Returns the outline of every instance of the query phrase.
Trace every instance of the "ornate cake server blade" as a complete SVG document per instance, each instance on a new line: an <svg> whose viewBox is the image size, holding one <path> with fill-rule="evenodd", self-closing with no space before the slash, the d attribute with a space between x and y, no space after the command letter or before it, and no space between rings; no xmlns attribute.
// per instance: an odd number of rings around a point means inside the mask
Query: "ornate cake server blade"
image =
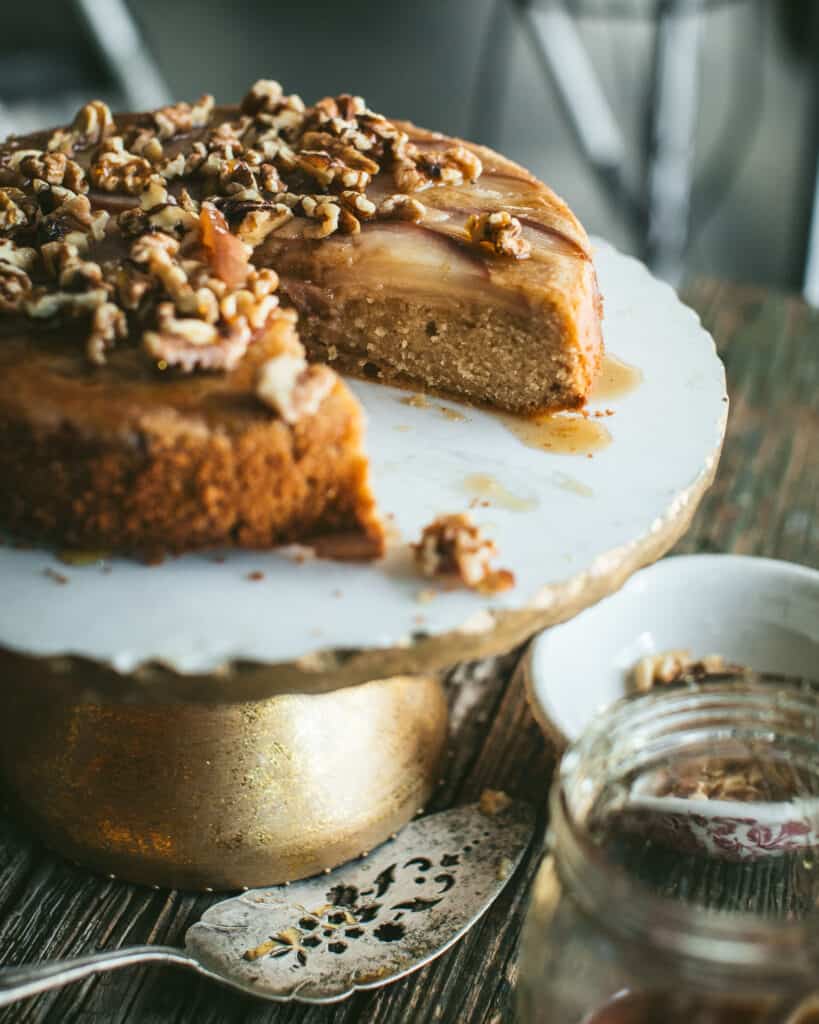
<svg viewBox="0 0 819 1024"><path fill-rule="evenodd" d="M323 1004L342 1000L357 990L377 988L424 966L462 937L496 899L519 862L533 834L533 812L526 804L513 802L488 815L475 804L414 820L396 837L366 857L315 878L285 886L253 890L213 905L186 933L184 949L140 945L69 960L0 969L0 1006L101 972L147 962L179 964L246 992L273 1000Z"/></svg>

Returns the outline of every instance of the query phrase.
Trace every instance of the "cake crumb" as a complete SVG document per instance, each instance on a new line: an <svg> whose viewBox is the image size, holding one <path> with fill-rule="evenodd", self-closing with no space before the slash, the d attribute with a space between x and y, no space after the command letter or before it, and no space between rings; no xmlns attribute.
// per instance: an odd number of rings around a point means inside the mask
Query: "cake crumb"
<svg viewBox="0 0 819 1024"><path fill-rule="evenodd" d="M432 578L455 579L467 587L485 594L495 594L514 586L515 578L512 572L504 569L494 571L489 564L497 553L497 547L491 539L484 537L481 530L465 512L439 516L424 528L419 542L413 545L415 561L422 575Z"/></svg>
<svg viewBox="0 0 819 1024"><path fill-rule="evenodd" d="M260 581L265 578L265 574L262 571L256 570L247 574L246 578L250 581Z"/></svg>
<svg viewBox="0 0 819 1024"><path fill-rule="evenodd" d="M58 585L65 585L69 583L69 577L49 567L43 570L43 575Z"/></svg>
<svg viewBox="0 0 819 1024"><path fill-rule="evenodd" d="M483 790L480 797L478 806L481 813L487 816L493 817L501 813L509 807L512 801L510 797L502 790L487 789Z"/></svg>
<svg viewBox="0 0 819 1024"><path fill-rule="evenodd" d="M424 588L416 592L415 600L419 603L428 603L433 600L438 596L438 591L431 588Z"/></svg>

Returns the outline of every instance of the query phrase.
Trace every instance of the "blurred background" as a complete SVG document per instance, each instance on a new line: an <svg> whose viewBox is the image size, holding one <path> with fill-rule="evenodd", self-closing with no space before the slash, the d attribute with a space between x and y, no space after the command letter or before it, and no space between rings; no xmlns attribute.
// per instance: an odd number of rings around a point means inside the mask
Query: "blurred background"
<svg viewBox="0 0 819 1024"><path fill-rule="evenodd" d="M115 108L143 108L212 91L219 102L234 101L259 77L276 78L307 101L342 91L362 94L374 109L492 145L528 166L568 200L590 231L643 258L674 284L699 273L799 290L819 304L819 215L815 210L819 116L819 4L814 0L355 0L291 4L265 0L39 0L35 6L5 1L0 49L0 134L67 121L83 101L101 95Z"/></svg>

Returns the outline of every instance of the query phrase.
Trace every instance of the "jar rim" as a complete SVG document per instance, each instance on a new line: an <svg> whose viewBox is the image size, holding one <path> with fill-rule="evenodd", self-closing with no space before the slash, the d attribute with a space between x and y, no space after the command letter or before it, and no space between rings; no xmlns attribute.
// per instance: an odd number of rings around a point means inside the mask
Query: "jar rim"
<svg viewBox="0 0 819 1024"><path fill-rule="evenodd" d="M692 963L724 970L800 973L819 967L819 914L797 920L762 917L746 911L727 912L685 903L653 892L648 885L608 858L585 825L582 815L593 799L595 760L613 773L639 761L641 747L650 758L652 743L687 741L693 721L702 725L703 713L714 729L734 718L734 729L744 714L760 736L778 736L785 722L798 726L788 737L798 744L799 722L805 730L805 751L819 780L819 753L815 742L819 732L819 694L810 683L791 683L773 693L759 685L760 679L733 678L623 698L600 716L564 754L550 797L550 837L558 868L582 909L604 926L630 940L648 942ZM817 791L815 815L819 828L819 795Z"/></svg>

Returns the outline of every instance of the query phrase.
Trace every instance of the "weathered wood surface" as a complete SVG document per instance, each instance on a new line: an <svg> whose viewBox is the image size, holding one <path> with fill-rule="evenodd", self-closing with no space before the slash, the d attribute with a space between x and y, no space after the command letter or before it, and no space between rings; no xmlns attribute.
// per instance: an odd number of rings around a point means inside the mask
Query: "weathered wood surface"
<svg viewBox="0 0 819 1024"><path fill-rule="evenodd" d="M494 907L464 940L432 966L376 994L360 994L335 1008L288 1007L243 997L177 969L152 967L115 973L0 1011L0 1022L150 1024L336 1024L426 1022L498 1024L512 1020L517 943L528 890L539 856L545 820L545 802L553 759L532 720L514 673L519 651L506 657L458 668L450 679L453 730L452 752L445 781L434 802L435 809L474 799L487 784L533 801L540 808L541 827L530 855ZM727 367L732 409L719 476L678 551L730 551L779 557L816 566L819 562L818 486L819 480L819 317L796 299L704 280L690 287L686 296L716 337ZM0 963L8 964L67 956L141 942L181 944L186 928L201 915L213 897L153 891L95 877L48 854L10 823L0 821Z"/></svg>

